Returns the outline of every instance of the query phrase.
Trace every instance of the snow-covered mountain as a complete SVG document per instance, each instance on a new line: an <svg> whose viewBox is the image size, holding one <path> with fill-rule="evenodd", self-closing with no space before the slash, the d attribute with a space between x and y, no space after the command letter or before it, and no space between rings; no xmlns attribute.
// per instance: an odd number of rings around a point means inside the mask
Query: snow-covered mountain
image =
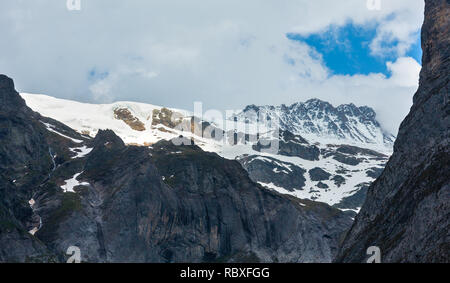
<svg viewBox="0 0 450 283"><path fill-rule="evenodd" d="M298 103L289 107L283 106L278 107L266 106L262 107L250 106L221 124L209 122L196 118L188 111L134 102L118 102L110 104L88 104L41 95L20 94L32 109L43 115L62 122L87 137L95 137L98 131L104 129L111 129L128 144L151 146L161 140L170 140L181 135L192 138L195 143L205 151L214 152L227 159L237 160L247 171L251 179L268 189L300 198L323 202L344 210L358 211L364 200L368 185L381 173L390 154L394 137L383 132L376 118L375 112L367 107L357 107L351 104L334 107L329 103L318 100L310 100L305 103ZM274 121L280 119L280 131L272 133L269 139L277 140L278 150L274 152L265 152L260 140L252 141L247 134L255 135L257 116L261 111ZM205 126L212 126L226 136L223 140L203 137ZM183 122L186 126L181 131L179 126ZM194 123L200 126L195 131ZM245 128L251 128L244 133ZM53 129L52 125L45 125Z"/></svg>
<svg viewBox="0 0 450 283"><path fill-rule="evenodd" d="M110 104L91 104L68 100L51 97L52 96L21 93L27 104L30 108L44 116L49 117L62 122L81 133L94 137L100 129L111 129L124 140L125 143L142 145L155 143L161 139L169 139L174 136L161 131L154 131L152 124L152 116L155 111L163 109L163 107L148 104L133 102L118 102ZM186 116L191 115L186 111L172 109ZM129 118L134 120L134 122L126 119L128 114ZM128 121L128 125L124 120ZM137 126L129 126L133 124Z"/></svg>
<svg viewBox="0 0 450 283"><path fill-rule="evenodd" d="M395 137L391 134L383 130L377 120L375 111L371 108L366 106L358 107L353 104L346 104L335 107L329 103L318 99L312 99L302 103L296 103L290 106L283 105L279 106L259 106L251 105L246 107L242 112L235 116L240 121L248 120L254 123L260 114L280 121L280 128L313 140L331 143L346 143L370 146L377 145L392 147Z"/></svg>

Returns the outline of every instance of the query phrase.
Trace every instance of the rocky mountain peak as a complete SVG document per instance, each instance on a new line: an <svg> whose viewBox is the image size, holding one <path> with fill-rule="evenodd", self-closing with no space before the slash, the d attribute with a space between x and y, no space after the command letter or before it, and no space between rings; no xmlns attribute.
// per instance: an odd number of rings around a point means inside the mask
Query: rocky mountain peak
<svg viewBox="0 0 450 283"><path fill-rule="evenodd" d="M14 89L14 84L13 80L5 75L1 74L0 75L0 90L4 91L4 89Z"/></svg>
<svg viewBox="0 0 450 283"><path fill-rule="evenodd" d="M315 98L309 100L304 103L300 103L294 104L290 107L294 108L296 105L297 107L303 105L308 109L323 109L328 107L332 107L333 106L329 103L325 101Z"/></svg>
<svg viewBox="0 0 450 283"><path fill-rule="evenodd" d="M15 88L14 83L12 79L4 75L0 75L0 111L7 112L16 111L22 107L25 106L25 102L16 91Z"/></svg>
<svg viewBox="0 0 450 283"><path fill-rule="evenodd" d="M395 138L392 134L385 132L376 118L376 112L371 108L367 106L357 106L353 103L341 105L335 107L328 102L315 98L304 102L300 102L287 106L283 105L279 106L259 106L251 105L246 107L242 112L235 116L236 120L244 121L251 117L256 117L252 112L259 114L267 115L271 120L279 120L281 130L286 130L298 135L306 136L312 141L323 141L329 143L351 143L391 147Z"/></svg>
<svg viewBox="0 0 450 283"><path fill-rule="evenodd" d="M118 149L124 148L126 146L125 145L121 138L117 136L114 132L114 131L107 129L109 130L99 130L94 140L94 149L97 148Z"/></svg>
<svg viewBox="0 0 450 283"><path fill-rule="evenodd" d="M257 112L261 109L259 107L253 104L251 105L246 106L246 109L245 107L244 112L253 111Z"/></svg>
<svg viewBox="0 0 450 283"><path fill-rule="evenodd" d="M361 113L366 117L370 119L376 119L376 113L373 108L371 108L366 106L362 106L358 108Z"/></svg>

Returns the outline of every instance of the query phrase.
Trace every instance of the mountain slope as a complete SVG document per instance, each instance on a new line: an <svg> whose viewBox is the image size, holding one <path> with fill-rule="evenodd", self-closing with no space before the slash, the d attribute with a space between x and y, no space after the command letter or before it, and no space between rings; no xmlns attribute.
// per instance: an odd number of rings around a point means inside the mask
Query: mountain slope
<svg viewBox="0 0 450 283"><path fill-rule="evenodd" d="M374 151L346 145L321 145L301 144L281 138L280 143L280 152L276 155L263 153L255 151L250 154L244 154L236 158L248 172L253 180L266 187L284 194L292 195L301 199L308 199L327 203L346 211L350 210L358 212L365 199L365 193L368 186L383 170L389 156Z"/></svg>
<svg viewBox="0 0 450 283"><path fill-rule="evenodd" d="M340 250L337 261L348 262L361 262L365 260L367 247L378 246L381 250L383 262L450 262L450 256L450 144L450 99L449 94L450 54L450 2L445 0L426 0L425 5L425 19L422 31L423 65L420 77L420 86L414 97L414 102L410 112L402 124L394 148L394 152L383 173L370 188L364 205Z"/></svg>

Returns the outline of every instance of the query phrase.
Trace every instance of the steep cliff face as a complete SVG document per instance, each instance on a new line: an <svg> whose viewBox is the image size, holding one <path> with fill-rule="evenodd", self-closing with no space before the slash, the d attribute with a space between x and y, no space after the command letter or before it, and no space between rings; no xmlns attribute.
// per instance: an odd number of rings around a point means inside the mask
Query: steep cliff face
<svg viewBox="0 0 450 283"><path fill-rule="evenodd" d="M5 76L0 77L0 262L48 261L65 262L68 246L80 247L82 261L87 262L273 262L330 262L337 252L338 244L352 222L350 216L325 204L303 201L266 190L252 181L238 162L224 159L216 154L205 152L196 146L175 146L171 141L161 141L150 147L127 146L112 130L100 130L94 140L82 135L55 120L43 117L29 109L14 88L13 81Z"/></svg>
<svg viewBox="0 0 450 283"><path fill-rule="evenodd" d="M39 121L39 114L35 113L25 105L25 102L14 89L14 82L9 78L0 74L0 244L0 261L32 261L36 258L41 261L47 261L52 260L53 256L43 243L28 232L33 228L34 214L29 202L32 198L35 189L46 180L53 167L52 160L52 152L47 141L48 132L44 124Z"/></svg>
<svg viewBox="0 0 450 283"><path fill-rule="evenodd" d="M338 254L337 261L348 262L361 262L365 260L367 247L376 246L380 248L383 262L450 262L450 147L450 90L449 85L450 75L450 0L426 0L425 5L425 20L422 30L423 66L420 77L420 86L414 97L414 103L409 114L401 125L398 137L394 147L394 153L382 174L369 189L366 201Z"/></svg>

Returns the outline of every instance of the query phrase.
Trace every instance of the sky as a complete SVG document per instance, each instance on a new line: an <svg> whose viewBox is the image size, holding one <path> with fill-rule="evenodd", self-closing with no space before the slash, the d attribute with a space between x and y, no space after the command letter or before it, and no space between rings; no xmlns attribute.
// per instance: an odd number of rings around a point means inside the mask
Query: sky
<svg viewBox="0 0 450 283"><path fill-rule="evenodd" d="M0 72L14 78L18 91L43 94L90 103L107 103L115 101L136 101L193 111L193 102L201 101L204 109L240 109L249 104L264 105L290 104L317 97L335 105L351 103L373 107L384 129L396 135L400 123L411 107L421 68L420 28L423 21L424 0L283 0L81 0L81 10L68 10L66 0L1 0L0 5Z"/></svg>

